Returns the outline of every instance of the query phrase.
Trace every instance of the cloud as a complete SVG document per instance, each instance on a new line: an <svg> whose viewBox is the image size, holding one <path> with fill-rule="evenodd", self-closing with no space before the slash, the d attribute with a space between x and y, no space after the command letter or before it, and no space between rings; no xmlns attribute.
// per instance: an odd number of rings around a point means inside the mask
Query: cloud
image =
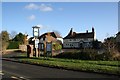
<svg viewBox="0 0 120 80"><path fill-rule="evenodd" d="M34 15L32 15L27 18L32 21L33 20L35 20L36 16Z"/></svg>
<svg viewBox="0 0 120 80"><path fill-rule="evenodd" d="M50 4L46 5L48 4L43 4L39 5L31 3L30 4L25 6L26 9L31 10L39 10L43 12L53 11L53 9Z"/></svg>
<svg viewBox="0 0 120 80"><path fill-rule="evenodd" d="M30 10L39 9L39 6L35 4L31 3L30 4L25 6L25 8Z"/></svg>
<svg viewBox="0 0 120 80"><path fill-rule="evenodd" d="M53 11L53 8L47 5L43 4L41 4L39 8L40 8L40 11L45 11L43 12L49 11Z"/></svg>

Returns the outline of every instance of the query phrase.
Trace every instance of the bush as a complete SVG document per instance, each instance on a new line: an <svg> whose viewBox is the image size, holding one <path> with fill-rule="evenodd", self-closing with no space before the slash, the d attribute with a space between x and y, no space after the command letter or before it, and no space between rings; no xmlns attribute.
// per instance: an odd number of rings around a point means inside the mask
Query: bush
<svg viewBox="0 0 120 80"><path fill-rule="evenodd" d="M106 60L104 61L109 60L114 60L112 54L109 54L111 53L107 51L102 54L98 54L96 55L96 59L94 60Z"/></svg>
<svg viewBox="0 0 120 80"><path fill-rule="evenodd" d="M18 49L19 47L19 42L14 41L10 41L12 42L9 42L9 44L7 48L8 49Z"/></svg>
<svg viewBox="0 0 120 80"><path fill-rule="evenodd" d="M53 49L57 50L61 50L62 49L62 45L59 44L59 43L55 43L52 45Z"/></svg>
<svg viewBox="0 0 120 80"><path fill-rule="evenodd" d="M113 56L109 53L111 52L106 51L108 52L104 52L102 55L103 55L103 60L113 60Z"/></svg>
<svg viewBox="0 0 120 80"><path fill-rule="evenodd" d="M61 58L74 59L88 60L108 60L106 61L110 60L120 60L119 57L120 59L120 56L113 58L113 55L111 53L107 51L102 54L98 54L96 50L92 49L84 49L82 50L70 52L64 52L55 56L57 58Z"/></svg>
<svg viewBox="0 0 120 80"><path fill-rule="evenodd" d="M72 52L64 52L55 56L55 57L60 58L65 58L72 59L76 59L89 60L94 60L97 53L95 50L88 49L86 50L85 48L84 50Z"/></svg>

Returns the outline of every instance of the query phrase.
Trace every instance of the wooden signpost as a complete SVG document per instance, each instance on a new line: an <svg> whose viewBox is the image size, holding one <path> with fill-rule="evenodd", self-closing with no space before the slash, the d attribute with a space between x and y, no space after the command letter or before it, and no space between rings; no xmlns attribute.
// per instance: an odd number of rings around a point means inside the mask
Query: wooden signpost
<svg viewBox="0 0 120 80"><path fill-rule="evenodd" d="M34 51L35 49L34 53L35 51L35 56L38 57L39 57L38 52L38 48L39 38L38 40L39 34L39 28L41 27L35 26L33 27L33 31L34 43Z"/></svg>

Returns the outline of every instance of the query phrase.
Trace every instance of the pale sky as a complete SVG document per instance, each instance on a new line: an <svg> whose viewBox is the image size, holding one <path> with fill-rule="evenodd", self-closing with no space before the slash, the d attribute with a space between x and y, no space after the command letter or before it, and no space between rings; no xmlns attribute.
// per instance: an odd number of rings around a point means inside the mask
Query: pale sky
<svg viewBox="0 0 120 80"><path fill-rule="evenodd" d="M30 36L32 36L32 27L36 25L38 25L41 27L40 30L40 34L42 34L49 31L53 31L55 30L60 32L63 38L64 37L65 37L72 27L75 32L86 32L86 30L91 31L93 26L95 28L96 36L97 39L103 41L103 39L110 36L114 36L118 31L118 2L2 2L2 28L3 30L7 30L10 34L11 31L16 31L17 33L22 32L22 33L26 33Z"/></svg>

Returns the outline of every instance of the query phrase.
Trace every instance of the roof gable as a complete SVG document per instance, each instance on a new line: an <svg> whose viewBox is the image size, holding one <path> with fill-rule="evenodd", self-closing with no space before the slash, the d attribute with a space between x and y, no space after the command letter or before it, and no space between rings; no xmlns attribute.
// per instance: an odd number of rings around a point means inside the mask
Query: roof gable
<svg viewBox="0 0 120 80"><path fill-rule="evenodd" d="M47 37L45 36L49 34L51 34L49 35L55 38L63 38L58 34L57 34L54 32L47 32L49 33L45 33L40 36L39 35L39 39Z"/></svg>
<svg viewBox="0 0 120 80"><path fill-rule="evenodd" d="M90 32L82 33L77 33L72 31L72 27L71 29L67 36L62 39L68 39L81 38L94 38L94 32Z"/></svg>

